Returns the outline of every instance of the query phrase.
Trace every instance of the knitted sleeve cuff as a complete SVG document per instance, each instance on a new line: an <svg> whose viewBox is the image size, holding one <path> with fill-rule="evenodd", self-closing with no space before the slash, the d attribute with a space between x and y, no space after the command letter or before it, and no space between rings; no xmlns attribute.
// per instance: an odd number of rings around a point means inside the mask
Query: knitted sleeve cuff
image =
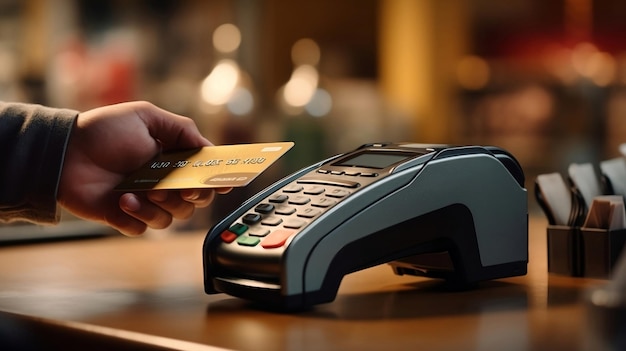
<svg viewBox="0 0 626 351"><path fill-rule="evenodd" d="M25 220L40 223L55 223L59 221L59 214L56 197L66 149L73 126L78 115L78 111L15 103L0 103L0 145L2 149L0 157L0 220Z"/></svg>

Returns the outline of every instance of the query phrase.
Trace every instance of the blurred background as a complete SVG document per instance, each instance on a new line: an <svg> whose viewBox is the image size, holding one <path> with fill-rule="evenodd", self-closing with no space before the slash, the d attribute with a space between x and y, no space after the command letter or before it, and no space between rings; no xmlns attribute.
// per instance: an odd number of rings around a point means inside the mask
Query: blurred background
<svg viewBox="0 0 626 351"><path fill-rule="evenodd" d="M147 100L166 109L194 118L208 138L217 144L291 140L297 146L255 184L218 200L215 217L226 213L242 199L272 181L306 165L373 141L406 141L457 144L489 144L503 147L520 159L527 176L526 188L532 189L535 174L565 170L570 162L593 162L619 156L618 146L626 140L626 2L621 0L296 0L0 0L0 100L29 102L81 110L128 100Z"/></svg>

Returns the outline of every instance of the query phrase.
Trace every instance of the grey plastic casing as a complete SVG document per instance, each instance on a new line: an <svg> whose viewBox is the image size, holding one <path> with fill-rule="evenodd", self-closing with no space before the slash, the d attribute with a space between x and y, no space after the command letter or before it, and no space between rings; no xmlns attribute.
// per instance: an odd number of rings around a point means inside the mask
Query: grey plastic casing
<svg viewBox="0 0 626 351"><path fill-rule="evenodd" d="M203 248L205 292L210 294L221 292L282 308L297 309L334 300L342 277L346 274L383 263L390 263L396 274L409 274L443 278L464 284L525 274L528 260L528 222L527 199L523 171L515 158L504 150L495 147L430 145L410 143L376 143L364 145L351 152L333 157L305 168L273 184L244 203L236 210L213 227L206 236ZM409 158L383 169L355 168L360 171L377 172L379 176L357 178L358 186L350 189L351 194L312 220L279 248L244 247L233 243L224 243L220 237L222 233L270 196L293 184L323 184L332 186L346 177L319 173L321 169L329 171L347 168L338 165L360 153L404 153Z"/></svg>

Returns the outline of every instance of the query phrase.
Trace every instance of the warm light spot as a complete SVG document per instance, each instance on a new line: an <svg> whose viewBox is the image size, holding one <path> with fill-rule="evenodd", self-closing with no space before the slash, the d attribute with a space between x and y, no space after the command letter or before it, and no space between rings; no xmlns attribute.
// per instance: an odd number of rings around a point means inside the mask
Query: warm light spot
<svg viewBox="0 0 626 351"><path fill-rule="evenodd" d="M614 79L616 75L617 67L615 59L611 55L607 53L602 52L598 52L591 56L588 64L590 77L593 82L599 86L608 86Z"/></svg>
<svg viewBox="0 0 626 351"><path fill-rule="evenodd" d="M216 50L222 53L229 53L233 52L239 48L241 41L241 34L239 28L232 24L223 24L216 29L213 34L213 44Z"/></svg>
<svg viewBox="0 0 626 351"><path fill-rule="evenodd" d="M298 107L305 106L312 98L317 88L318 80L318 73L316 69L309 65L303 65L296 68L292 74L290 80L286 83L283 94L285 102L289 105Z"/></svg>
<svg viewBox="0 0 626 351"><path fill-rule="evenodd" d="M297 41L292 47L291 55L294 66L307 65L314 66L318 64L320 59L320 49L317 43L311 39L305 38Z"/></svg>
<svg viewBox="0 0 626 351"><path fill-rule="evenodd" d="M201 97L206 102L213 105L222 105L227 103L233 94L237 86L239 79L239 70L238 66L234 61L225 59L218 62L218 63L213 70L204 80L201 85Z"/></svg>
<svg viewBox="0 0 626 351"><path fill-rule="evenodd" d="M571 57L571 61L574 68L579 75L586 77L590 77L592 68L589 64L591 57L599 51L592 43L584 42L579 44L573 49Z"/></svg>

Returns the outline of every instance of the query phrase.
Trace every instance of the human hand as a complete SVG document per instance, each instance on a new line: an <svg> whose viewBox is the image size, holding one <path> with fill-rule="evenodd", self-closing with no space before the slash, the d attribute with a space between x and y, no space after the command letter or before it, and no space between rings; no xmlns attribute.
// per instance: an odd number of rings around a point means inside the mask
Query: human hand
<svg viewBox="0 0 626 351"><path fill-rule="evenodd" d="M57 200L62 207L79 217L105 223L130 236L142 234L148 227L158 229L167 228L172 222L173 218L184 219L192 215L196 207L205 207L211 203L216 193L226 193L231 189L192 189L176 191L158 190L136 193L121 193L113 189L130 173L136 170L151 159L161 150L185 149L213 145L202 136L191 119L165 111L147 102L130 102L114 105L106 106L80 113L70 137L60 181Z"/></svg>

